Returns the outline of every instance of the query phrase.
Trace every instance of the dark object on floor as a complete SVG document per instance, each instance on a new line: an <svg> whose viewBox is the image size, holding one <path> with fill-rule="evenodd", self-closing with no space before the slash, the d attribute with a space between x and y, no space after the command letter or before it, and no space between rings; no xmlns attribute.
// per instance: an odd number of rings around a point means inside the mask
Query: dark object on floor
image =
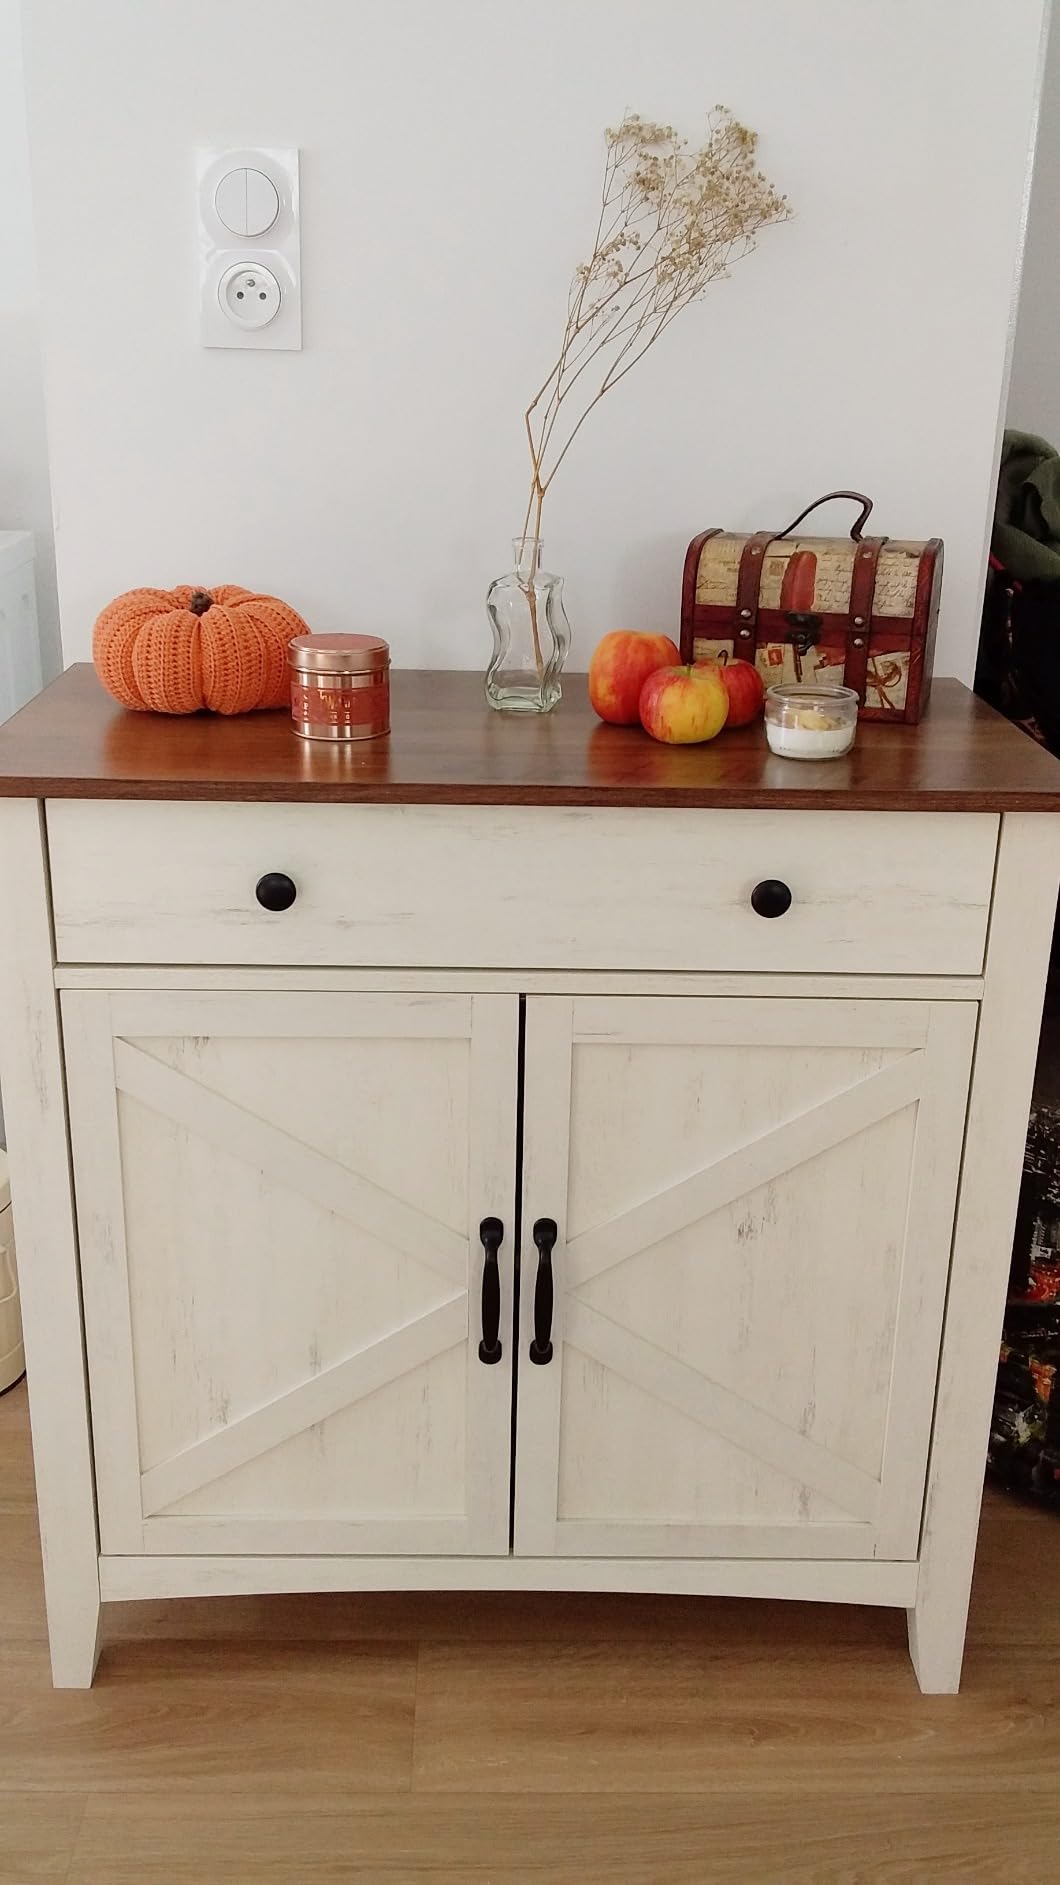
<svg viewBox="0 0 1060 1885"><path fill-rule="evenodd" d="M1060 1223L1060 1036L1055 1019L1060 1008L1060 922L1054 943L1014 1244L987 1468L1008 1489L1060 1507ZM1054 753L1060 755L1060 453L1036 435L1010 431L1005 433L974 691Z"/></svg>
<svg viewBox="0 0 1060 1885"><path fill-rule="evenodd" d="M1060 1506L1060 1389L1056 1383L1060 1364L1060 1108L1036 1102L1030 1120L988 1457L988 1470L1007 1488Z"/></svg>

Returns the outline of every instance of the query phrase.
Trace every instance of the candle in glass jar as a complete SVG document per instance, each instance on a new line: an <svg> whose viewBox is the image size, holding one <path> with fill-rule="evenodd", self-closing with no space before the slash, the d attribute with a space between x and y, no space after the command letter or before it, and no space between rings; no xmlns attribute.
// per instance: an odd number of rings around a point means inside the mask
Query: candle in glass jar
<svg viewBox="0 0 1060 1885"><path fill-rule="evenodd" d="M821 760L840 757L851 749L856 735L858 696L851 688L818 684L795 684L770 688L766 695L765 714L767 741L772 752L782 757L807 760Z"/></svg>
<svg viewBox="0 0 1060 1885"><path fill-rule="evenodd" d="M306 635L295 637L289 643L293 727L302 738L347 742L377 737L389 733L389 645L382 638L358 634Z"/></svg>

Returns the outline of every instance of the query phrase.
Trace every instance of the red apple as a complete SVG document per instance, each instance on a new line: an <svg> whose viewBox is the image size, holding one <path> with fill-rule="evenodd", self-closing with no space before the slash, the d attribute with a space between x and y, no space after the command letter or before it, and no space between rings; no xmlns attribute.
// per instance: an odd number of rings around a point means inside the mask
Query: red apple
<svg viewBox="0 0 1060 1885"><path fill-rule="evenodd" d="M719 664L719 671L729 699L727 726L736 727L749 724L761 715L764 706L765 686L757 667L738 658Z"/></svg>
<svg viewBox="0 0 1060 1885"><path fill-rule="evenodd" d="M668 636L625 630L607 633L594 650L589 667L589 697L593 709L604 722L621 725L635 725L638 720L638 703L643 683L653 671L680 661L679 650Z"/></svg>
<svg viewBox="0 0 1060 1885"><path fill-rule="evenodd" d="M639 714L642 726L654 739L673 744L698 743L713 739L726 723L729 710L729 698L719 665L711 661L691 665L659 668L643 682L639 703Z"/></svg>

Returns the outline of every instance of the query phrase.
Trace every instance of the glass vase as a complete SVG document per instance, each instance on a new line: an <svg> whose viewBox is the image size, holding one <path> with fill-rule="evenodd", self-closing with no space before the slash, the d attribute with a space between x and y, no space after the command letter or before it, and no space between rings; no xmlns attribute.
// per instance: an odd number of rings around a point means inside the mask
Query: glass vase
<svg viewBox="0 0 1060 1885"><path fill-rule="evenodd" d="M513 539L514 568L492 582L485 598L495 649L484 680L488 704L498 712L550 713L561 700L561 674L569 650L570 632L562 600L563 579L543 568L543 540L534 536Z"/></svg>

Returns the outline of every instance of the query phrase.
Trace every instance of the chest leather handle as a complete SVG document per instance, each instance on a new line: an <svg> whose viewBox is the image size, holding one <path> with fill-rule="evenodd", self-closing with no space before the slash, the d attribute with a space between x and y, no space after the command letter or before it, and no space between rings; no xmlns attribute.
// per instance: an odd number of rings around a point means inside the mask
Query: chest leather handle
<svg viewBox="0 0 1060 1885"><path fill-rule="evenodd" d="M811 503L782 531L776 534L774 539L789 537L812 511L827 503L836 499L849 499L862 507L860 514L850 529L850 536L853 541L859 542L866 522L873 507L873 501L863 493L845 489L828 492Z"/></svg>

